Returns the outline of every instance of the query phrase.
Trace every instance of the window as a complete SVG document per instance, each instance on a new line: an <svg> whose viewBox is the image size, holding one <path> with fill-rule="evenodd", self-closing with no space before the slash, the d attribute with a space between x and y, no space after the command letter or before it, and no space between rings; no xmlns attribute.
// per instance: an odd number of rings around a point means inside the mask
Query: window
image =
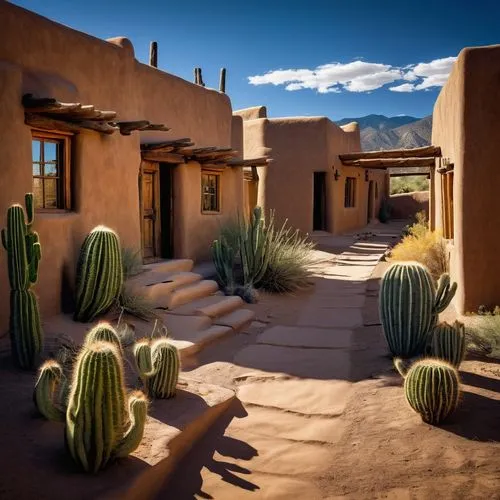
<svg viewBox="0 0 500 500"><path fill-rule="evenodd" d="M454 176L453 171L449 171L449 172L441 176L441 191L442 213L442 219L443 237L446 239L453 239L454 235L453 205L453 182Z"/></svg>
<svg viewBox="0 0 500 500"><path fill-rule="evenodd" d="M202 186L201 184L202 192L202 212L220 212L220 175L213 173L202 173Z"/></svg>
<svg viewBox="0 0 500 500"><path fill-rule="evenodd" d="M36 209L70 209L70 191L69 186L70 174L69 170L70 138L71 137L42 132L33 132L32 141L32 163L33 185L34 201Z"/></svg>
<svg viewBox="0 0 500 500"><path fill-rule="evenodd" d="M345 183L345 193L344 206L347 208L351 207L355 207L356 185L356 178L352 177L347 177Z"/></svg>

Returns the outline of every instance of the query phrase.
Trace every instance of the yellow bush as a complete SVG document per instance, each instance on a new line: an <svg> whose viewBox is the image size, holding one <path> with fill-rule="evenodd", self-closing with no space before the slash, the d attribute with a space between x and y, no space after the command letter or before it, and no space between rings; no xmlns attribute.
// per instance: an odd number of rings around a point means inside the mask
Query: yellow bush
<svg viewBox="0 0 500 500"><path fill-rule="evenodd" d="M416 261L421 263L428 268L434 279L438 279L444 272L448 272L449 268L448 258L445 241L439 231L422 230L422 225L417 230L404 237L403 240L392 249L389 261Z"/></svg>

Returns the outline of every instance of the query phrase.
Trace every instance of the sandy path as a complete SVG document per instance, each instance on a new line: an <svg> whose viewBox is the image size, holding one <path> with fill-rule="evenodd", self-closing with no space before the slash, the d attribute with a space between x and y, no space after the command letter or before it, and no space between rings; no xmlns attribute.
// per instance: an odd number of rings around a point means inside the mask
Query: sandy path
<svg viewBox="0 0 500 500"><path fill-rule="evenodd" d="M391 370L376 311L378 280L369 279L392 237L388 234L369 241L346 245L349 241L332 238L322 241L322 248L336 247L338 261L326 263L319 272L314 290L291 298L263 296L256 308L258 321L252 329L208 350L191 373L192 377L238 389L239 400L228 414L184 460L175 477L158 498L268 499L379 498L500 498L500 446L493 441L500 437L497 423L500 419L499 374L498 365L467 361L465 367L472 387L457 418L444 428L433 428L424 424L406 406L398 379ZM478 386L484 379L491 380L487 389ZM337 250L342 243L347 246L341 254ZM471 403L479 413L471 416ZM468 429L462 422L467 419L472 420ZM374 279L382 271L378 267Z"/></svg>

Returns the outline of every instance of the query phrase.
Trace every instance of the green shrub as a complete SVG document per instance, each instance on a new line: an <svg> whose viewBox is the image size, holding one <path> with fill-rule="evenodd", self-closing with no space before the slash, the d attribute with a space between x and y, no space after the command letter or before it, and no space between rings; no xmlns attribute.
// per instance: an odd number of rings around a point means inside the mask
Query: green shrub
<svg viewBox="0 0 500 500"><path fill-rule="evenodd" d="M479 314L466 314L461 320L465 326L465 332L468 351L474 354L491 358L500 359L500 311L497 306L493 311L487 310L483 305L480 310Z"/></svg>
<svg viewBox="0 0 500 500"><path fill-rule="evenodd" d="M421 175L415 176L391 177L390 184L390 189L391 195L395 194L399 194L420 191L425 191L429 190L429 181L426 177Z"/></svg>

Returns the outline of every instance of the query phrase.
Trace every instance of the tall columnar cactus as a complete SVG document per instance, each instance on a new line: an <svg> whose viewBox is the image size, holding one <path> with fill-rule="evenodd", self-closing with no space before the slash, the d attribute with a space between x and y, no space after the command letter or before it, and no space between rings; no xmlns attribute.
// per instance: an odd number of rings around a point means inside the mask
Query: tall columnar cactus
<svg viewBox="0 0 500 500"><path fill-rule="evenodd" d="M219 240L215 240L212 245L212 252L213 260L217 274L218 280L225 290L231 294L235 286L234 272L235 254L235 250L229 246L222 236Z"/></svg>
<svg viewBox="0 0 500 500"><path fill-rule="evenodd" d="M406 372L401 359L395 359L394 363L399 372L405 378L404 387L406 398L411 407L419 414L424 422L434 425L438 424L454 411L458 405L460 394L460 380L457 370L451 365L443 361L435 359L425 359L417 362Z"/></svg>
<svg viewBox="0 0 500 500"><path fill-rule="evenodd" d="M96 316L107 311L118 297L123 283L123 273L120 243L117 234L110 229L103 226L98 226L91 231L84 241L80 253L77 270L76 299L76 305L75 320L85 322L93 320Z"/></svg>
<svg viewBox="0 0 500 500"><path fill-rule="evenodd" d="M459 367L465 356L466 351L465 330L464 325L457 321L452 325L443 323L435 327L432 333L430 341L429 350L430 355L448 362L457 368Z"/></svg>
<svg viewBox="0 0 500 500"><path fill-rule="evenodd" d="M85 345L96 342L109 342L113 344L121 351L121 347L122 348L120 339L115 329L107 322L100 322L88 332L85 338Z"/></svg>
<svg viewBox="0 0 500 500"><path fill-rule="evenodd" d="M134 354L137 368L147 390L149 396L156 399L164 399L174 397L176 393L176 387L178 380L180 369L180 359L178 350L167 338L161 338L156 340L151 344L146 340L139 341L134 347Z"/></svg>
<svg viewBox="0 0 500 500"><path fill-rule="evenodd" d="M62 366L54 360L47 360L40 368L33 395L33 399L36 407L40 414L49 420L60 421L64 421L65 411L58 405L57 398L58 386L64 376Z"/></svg>
<svg viewBox="0 0 500 500"><path fill-rule="evenodd" d="M424 266L415 262L398 262L389 267L383 277L379 297L379 310L385 336L392 354L396 356L411 357L422 354L425 350L429 334L436 323L439 312L445 309L452 299L456 291L456 283L450 285L449 275L445 274L440 278L437 292L430 274Z"/></svg>
<svg viewBox="0 0 500 500"><path fill-rule="evenodd" d="M139 392L134 392L126 399L124 384L123 364L119 351L113 344L106 342L96 342L84 346L77 360L73 375L72 386L66 416L66 441L67 447L74 460L86 471L95 472L103 468L114 458L128 455L137 448L142 438L146 419L148 402L145 396Z"/></svg>
<svg viewBox="0 0 500 500"><path fill-rule="evenodd" d="M42 350L43 336L40 322L37 298L30 288L37 281L39 262L41 258L41 247L37 233L31 230L34 218L33 201L33 193L27 193L25 199L27 220L22 206L17 204L10 207L7 213L7 228L1 230L1 238L4 247L7 251L8 273L11 290L10 295L10 328L11 348L15 362L20 368L31 369L35 366L37 358Z"/></svg>

